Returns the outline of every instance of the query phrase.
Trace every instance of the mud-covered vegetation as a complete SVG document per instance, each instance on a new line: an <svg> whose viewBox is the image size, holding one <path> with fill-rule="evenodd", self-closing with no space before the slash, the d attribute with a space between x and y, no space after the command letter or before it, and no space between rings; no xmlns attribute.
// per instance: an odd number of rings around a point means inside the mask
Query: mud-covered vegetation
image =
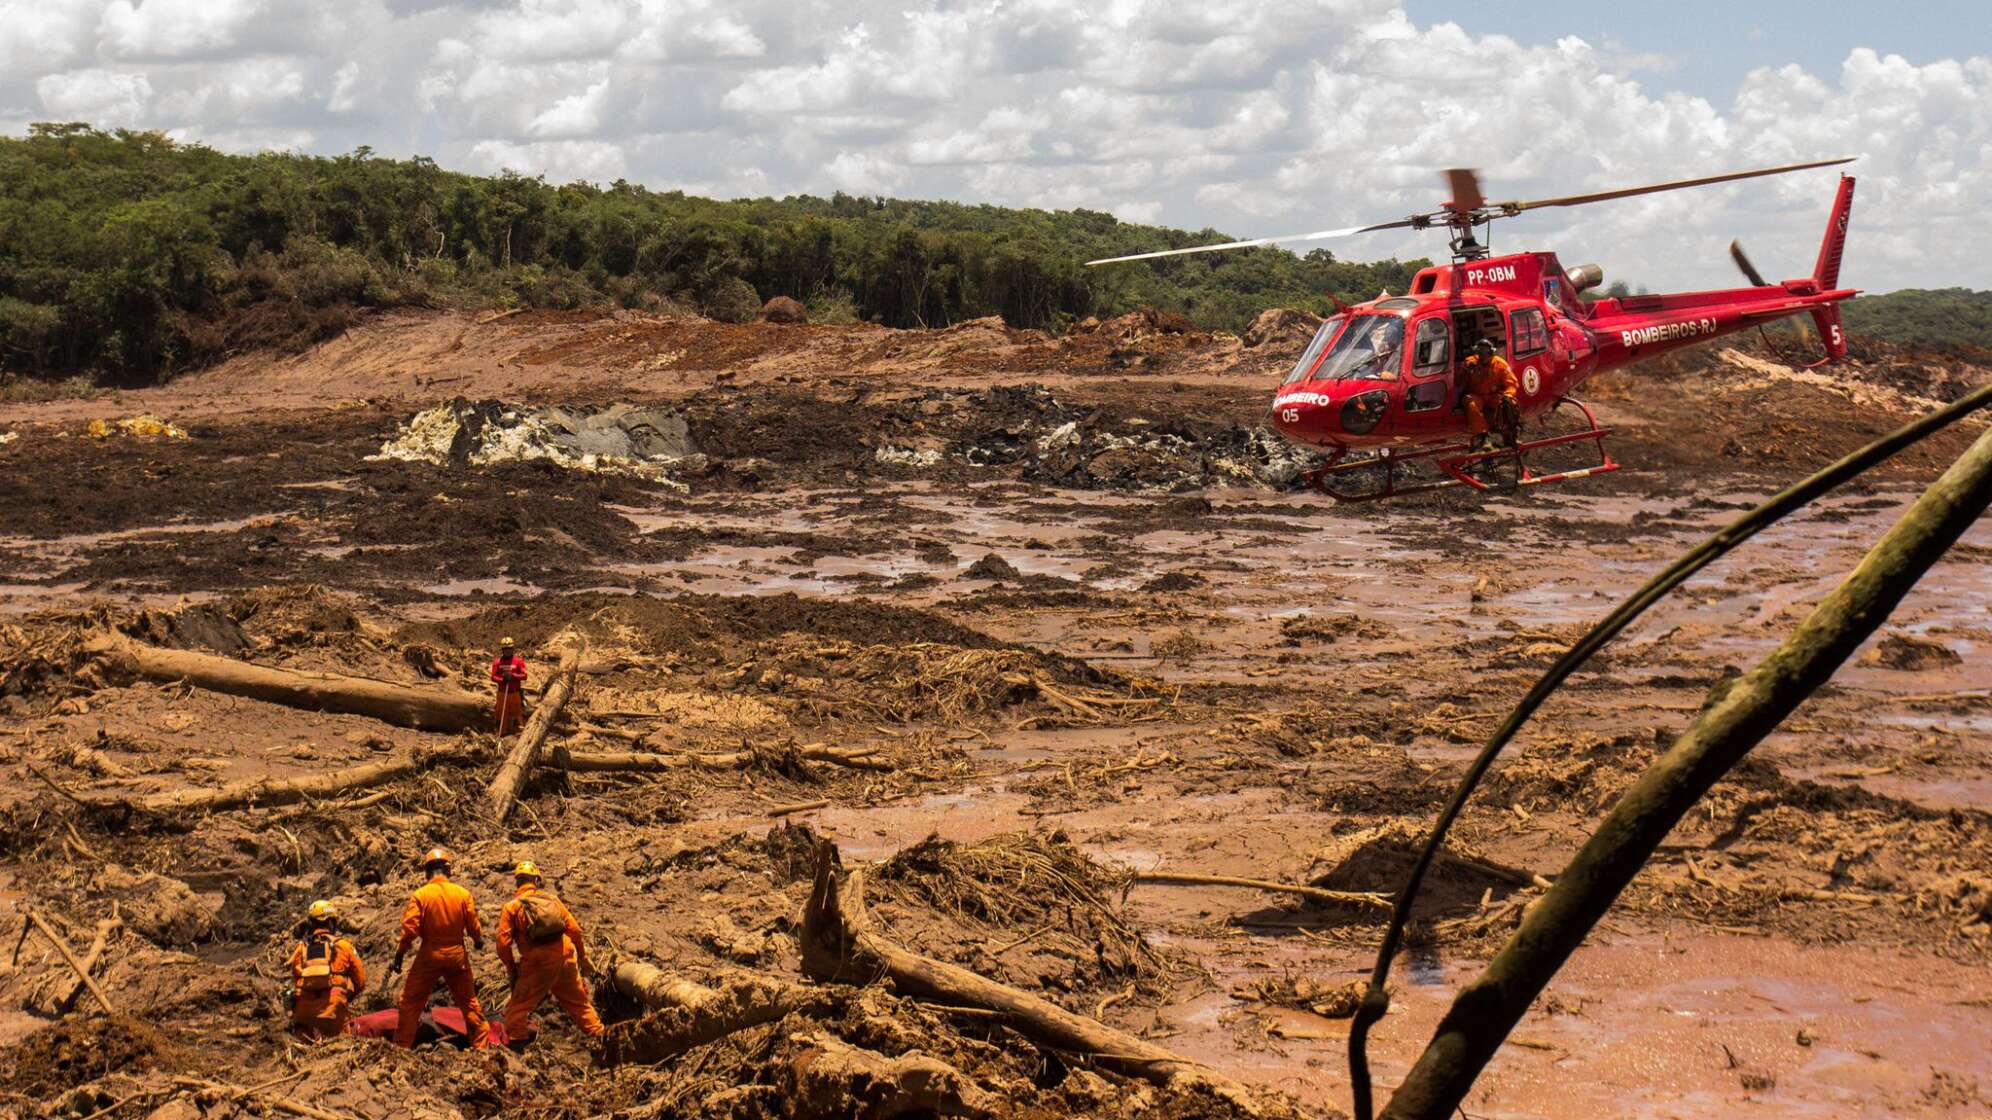
<svg viewBox="0 0 1992 1120"><path fill-rule="evenodd" d="M778 295L805 301L817 320L870 320L897 327L938 326L995 314L1017 327L1057 328L1086 315L1109 316L1147 305L1183 312L1207 327L1240 330L1267 305L1326 308L1332 292L1354 300L1404 286L1421 261L1348 264L1322 249L1302 257L1276 250L1180 261L1140 270L1085 270L1088 258L1219 240L1224 235L1133 225L1091 210L1047 211L845 196L716 201L618 183L556 185L512 174L484 178L444 171L428 159L378 159L365 148L335 159L272 153L241 157L147 133L41 123L24 138L0 138L0 365L29 374L98 369L142 380L261 345L298 347L338 333L364 308L409 305L479 307L677 306L738 322Z"/></svg>

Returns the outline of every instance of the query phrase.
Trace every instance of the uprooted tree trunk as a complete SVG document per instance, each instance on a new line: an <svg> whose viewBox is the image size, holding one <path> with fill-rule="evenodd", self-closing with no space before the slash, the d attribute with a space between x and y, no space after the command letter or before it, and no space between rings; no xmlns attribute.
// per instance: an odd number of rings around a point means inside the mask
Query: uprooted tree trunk
<svg viewBox="0 0 1992 1120"><path fill-rule="evenodd" d="M669 771L683 769L742 769L752 765L760 756L751 751L715 753L576 752L560 747L551 752L547 765L560 769L581 772ZM889 771L897 768L891 762L873 757L877 752L869 748L842 749L812 743L795 749L794 757L807 761L826 762L855 769Z"/></svg>
<svg viewBox="0 0 1992 1120"><path fill-rule="evenodd" d="M538 706L519 735L512 749L490 784L488 796L491 818L503 824L532 770L538 761L544 741L574 689L579 657L570 650L562 659Z"/></svg>
<svg viewBox="0 0 1992 1120"><path fill-rule="evenodd" d="M796 1011L833 1014L834 997L828 992L757 973L743 973L725 978L715 989L691 983L644 965L625 963L611 975L617 987L654 1010L640 1019L612 1025L604 1039L603 1054L605 1062L660 1063L739 1031L777 1021Z"/></svg>
<svg viewBox="0 0 1992 1120"><path fill-rule="evenodd" d="M163 814L230 809L248 805L279 806L384 784L418 772L437 762L466 762L486 757L484 751L471 748L440 748L414 751L375 763L291 779L252 779L213 789L186 789L155 794L111 804L127 805L154 814Z"/></svg>
<svg viewBox="0 0 1992 1120"><path fill-rule="evenodd" d="M1388 1120L1441 1120L1454 1114L1482 1069L1530 1005L1676 825L1722 777L1822 684L1889 616L1901 599L1992 503L1992 430L1988 430L1898 521L1843 583L1764 661L1711 696L1693 723L1627 791L1549 890L1526 911L1522 924L1477 979L1463 989L1382 1114Z"/></svg>
<svg viewBox="0 0 1992 1120"><path fill-rule="evenodd" d="M902 993L943 1003L992 1011L1008 1026L1045 1047L1087 1059L1102 1067L1178 1091L1208 1093L1251 1117L1290 1117L1298 1114L1290 1104L1266 1096L1211 1069L1151 1043L964 968L917 955L875 931L864 904L864 871L854 867L840 885L840 859L834 842L820 842L812 892L805 909L801 943L803 970L817 980L864 984L885 976Z"/></svg>
<svg viewBox="0 0 1992 1120"><path fill-rule="evenodd" d="M103 634L86 643L84 650L133 675L160 681L184 682L198 688L310 710L364 715L396 725L423 730L456 731L487 728L491 719L491 707L483 697L462 691L410 685L328 673L295 671L256 665L216 655L144 645L115 634Z"/></svg>

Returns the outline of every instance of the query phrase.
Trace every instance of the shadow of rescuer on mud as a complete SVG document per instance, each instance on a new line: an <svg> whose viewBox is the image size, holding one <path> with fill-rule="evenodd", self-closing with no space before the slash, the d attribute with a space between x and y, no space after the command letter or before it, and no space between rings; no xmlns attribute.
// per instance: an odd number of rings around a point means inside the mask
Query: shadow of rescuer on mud
<svg viewBox="0 0 1992 1120"><path fill-rule="evenodd" d="M389 974L399 973L409 950L419 938L421 946L401 992L395 1044L411 1049L430 996L440 980L447 985L453 1002L464 1015L466 1031L475 1049L489 1044L487 1023L476 995L475 983L463 942L466 933L480 953L485 945L472 894L449 880L452 859L447 851L437 847L428 852L422 864L429 880L414 892L404 912L399 944Z"/></svg>

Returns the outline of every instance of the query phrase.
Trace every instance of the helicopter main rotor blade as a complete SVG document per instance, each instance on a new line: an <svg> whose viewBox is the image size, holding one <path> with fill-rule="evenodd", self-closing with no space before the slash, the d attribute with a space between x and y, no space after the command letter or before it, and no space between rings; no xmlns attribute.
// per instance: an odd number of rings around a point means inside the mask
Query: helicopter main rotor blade
<svg viewBox="0 0 1992 1120"><path fill-rule="evenodd" d="M1415 224L1409 219L1364 226L1269 237L1239 241L1127 255L1083 262L1088 266L1143 260L1173 256L1266 246L1284 242L1329 239L1385 229L1408 227Z"/></svg>
<svg viewBox="0 0 1992 1120"><path fill-rule="evenodd" d="M1775 167L1756 169L1686 180L1580 195L1536 200L1495 203L1492 207L1512 214L1536 208L1571 206L1751 178L1785 173L1852 162L1856 157L1844 157Z"/></svg>

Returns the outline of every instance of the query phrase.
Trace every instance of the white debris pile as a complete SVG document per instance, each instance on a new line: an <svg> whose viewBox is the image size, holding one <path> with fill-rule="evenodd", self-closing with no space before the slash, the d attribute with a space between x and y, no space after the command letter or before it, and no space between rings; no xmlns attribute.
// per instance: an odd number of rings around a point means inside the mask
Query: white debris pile
<svg viewBox="0 0 1992 1120"><path fill-rule="evenodd" d="M459 398L422 411L404 423L371 460L421 461L446 466L479 466L541 459L571 470L636 477L682 487L678 477L702 475L709 465L707 457L695 450L684 416L664 408L617 404L598 409L512 406L498 401L472 401Z"/></svg>

